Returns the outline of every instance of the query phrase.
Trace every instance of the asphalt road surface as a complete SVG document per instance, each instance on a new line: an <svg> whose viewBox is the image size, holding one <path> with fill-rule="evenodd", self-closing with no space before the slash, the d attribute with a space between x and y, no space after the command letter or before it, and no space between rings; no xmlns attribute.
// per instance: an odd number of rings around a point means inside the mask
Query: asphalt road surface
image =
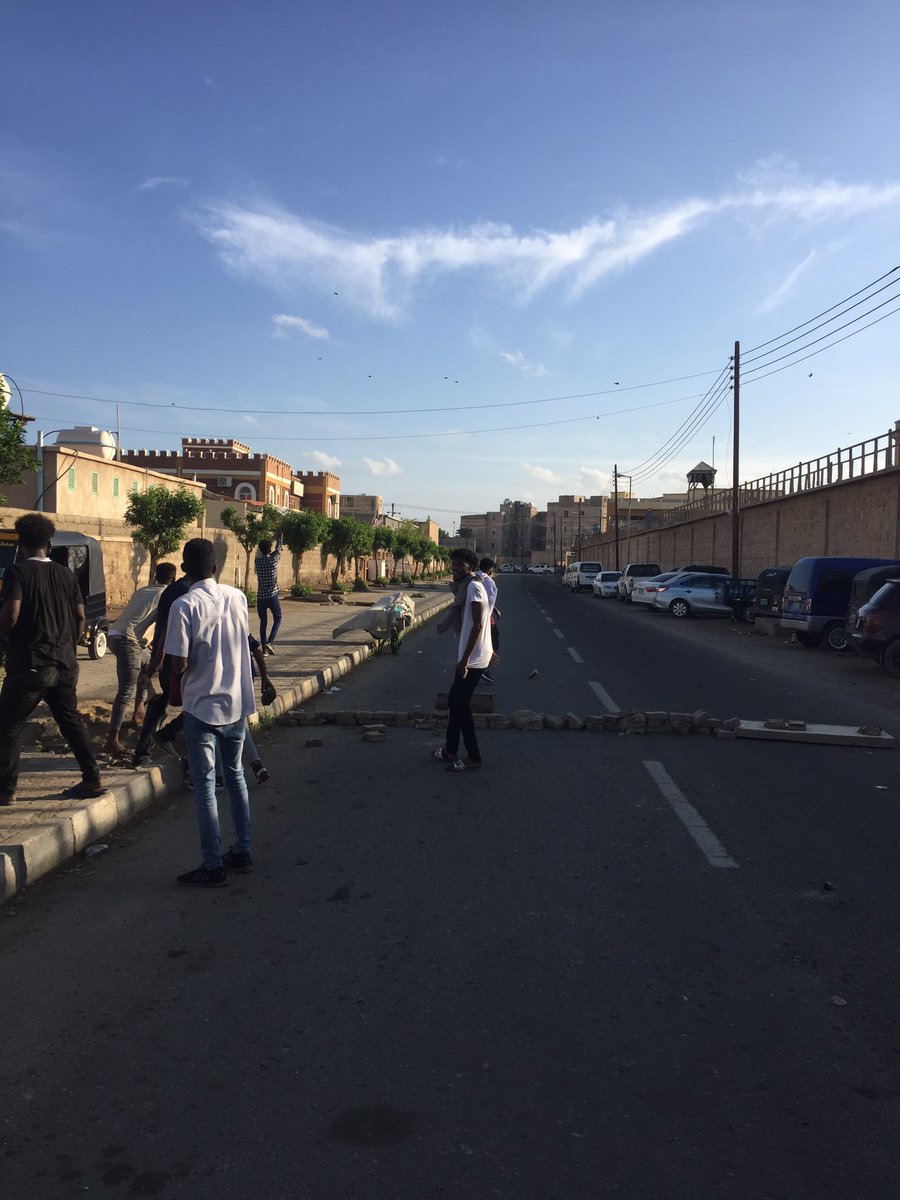
<svg viewBox="0 0 900 1200"><path fill-rule="evenodd" d="M37 885L0 920L3 1194L26 1200L84 1195L313 1200L602 1200L802 1200L825 1197L884 1200L900 1195L898 1043L898 758L892 751L649 735L483 732L484 770L451 776L426 757L441 736L397 728L383 744L363 744L355 728L323 727L324 747L305 749L306 729L276 729L264 744L272 782L253 788L256 872L200 894L173 885L174 875L200 861L189 793L112 839L109 851ZM565 592L553 578L513 577L500 580L503 640L496 708L600 713L612 704L752 717L784 716L895 728L894 684L866 663L756 638L723 622L680 622ZM369 661L320 706L391 709L429 704L450 679L455 646L429 626L405 640L400 656Z"/></svg>

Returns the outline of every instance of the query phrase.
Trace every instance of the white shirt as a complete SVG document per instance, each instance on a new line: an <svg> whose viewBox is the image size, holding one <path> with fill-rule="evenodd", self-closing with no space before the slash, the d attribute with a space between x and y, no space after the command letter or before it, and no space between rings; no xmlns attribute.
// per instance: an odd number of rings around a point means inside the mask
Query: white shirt
<svg viewBox="0 0 900 1200"><path fill-rule="evenodd" d="M189 591L173 603L168 620L164 653L188 659L188 667L182 679L183 710L210 725L228 725L247 717L255 711L249 643L248 607L245 595L237 589L210 578L193 584Z"/></svg>
<svg viewBox="0 0 900 1200"><path fill-rule="evenodd" d="M469 579L466 588L465 600L462 609L462 618L458 657L458 661L462 661L473 627L472 611L471 607L473 603L480 603L482 608L482 621L479 636L465 666L472 668L488 668L493 653L490 632L490 607L486 591L480 578L473 575Z"/></svg>
<svg viewBox="0 0 900 1200"><path fill-rule="evenodd" d="M482 583L485 589L487 596L491 615L496 605L498 590L496 583L490 575L485 572L477 571L473 573Z"/></svg>

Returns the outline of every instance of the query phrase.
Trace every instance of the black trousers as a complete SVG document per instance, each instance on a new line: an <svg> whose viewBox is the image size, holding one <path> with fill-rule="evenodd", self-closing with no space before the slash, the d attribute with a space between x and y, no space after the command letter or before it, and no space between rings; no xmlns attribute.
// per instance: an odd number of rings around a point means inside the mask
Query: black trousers
<svg viewBox="0 0 900 1200"><path fill-rule="evenodd" d="M461 736L469 757L475 761L481 761L471 707L471 698L485 670L469 668L464 679L456 674L448 695L448 721L446 737L446 749L450 754L457 755Z"/></svg>
<svg viewBox="0 0 900 1200"><path fill-rule="evenodd" d="M76 685L78 673L77 668L62 671L53 687L36 688L32 672L14 672L7 674L0 692L0 791L11 795L15 793L18 780L22 733L25 723L41 701L45 701L62 735L68 743L81 769L84 782L94 784L99 782L98 764L83 721L77 709Z"/></svg>

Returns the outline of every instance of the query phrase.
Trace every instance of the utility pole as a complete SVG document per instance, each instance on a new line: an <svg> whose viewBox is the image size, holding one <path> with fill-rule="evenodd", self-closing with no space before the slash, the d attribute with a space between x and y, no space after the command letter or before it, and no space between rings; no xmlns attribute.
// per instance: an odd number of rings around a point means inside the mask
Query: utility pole
<svg viewBox="0 0 900 1200"><path fill-rule="evenodd" d="M733 455L732 478L732 579L740 579L740 521L739 498L739 481L740 413L740 342L736 341L734 347L733 370Z"/></svg>
<svg viewBox="0 0 900 1200"><path fill-rule="evenodd" d="M620 570L619 520L618 501L618 476L617 463L614 466L614 514L615 536L615 569Z"/></svg>

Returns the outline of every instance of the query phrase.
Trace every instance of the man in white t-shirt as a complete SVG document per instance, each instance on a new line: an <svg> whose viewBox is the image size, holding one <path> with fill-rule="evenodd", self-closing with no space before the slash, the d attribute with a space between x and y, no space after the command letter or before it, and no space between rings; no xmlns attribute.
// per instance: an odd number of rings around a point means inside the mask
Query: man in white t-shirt
<svg viewBox="0 0 900 1200"><path fill-rule="evenodd" d="M461 626L455 674L448 696L448 721L445 746L435 751L434 758L447 764L447 769L454 772L475 769L482 765L471 708L471 698L493 654L490 635L490 605L483 583L473 574L478 560L472 550L460 549L453 552L451 563L454 581L459 585L458 595L465 594L461 609ZM467 752L467 758L464 762L457 756L461 737Z"/></svg>
<svg viewBox="0 0 900 1200"><path fill-rule="evenodd" d="M246 718L255 711L249 642L247 599L240 590L217 582L214 546L208 539L196 538L185 544L182 568L192 585L189 591L173 603L169 615L163 653L171 655L173 687L179 683L184 713L183 730L196 803L203 860L201 867L177 877L179 883L200 886L224 886L229 868L244 874L251 870L249 797L241 763ZM220 751L230 802L236 842L225 854L221 854L221 839L215 787L216 746Z"/></svg>

